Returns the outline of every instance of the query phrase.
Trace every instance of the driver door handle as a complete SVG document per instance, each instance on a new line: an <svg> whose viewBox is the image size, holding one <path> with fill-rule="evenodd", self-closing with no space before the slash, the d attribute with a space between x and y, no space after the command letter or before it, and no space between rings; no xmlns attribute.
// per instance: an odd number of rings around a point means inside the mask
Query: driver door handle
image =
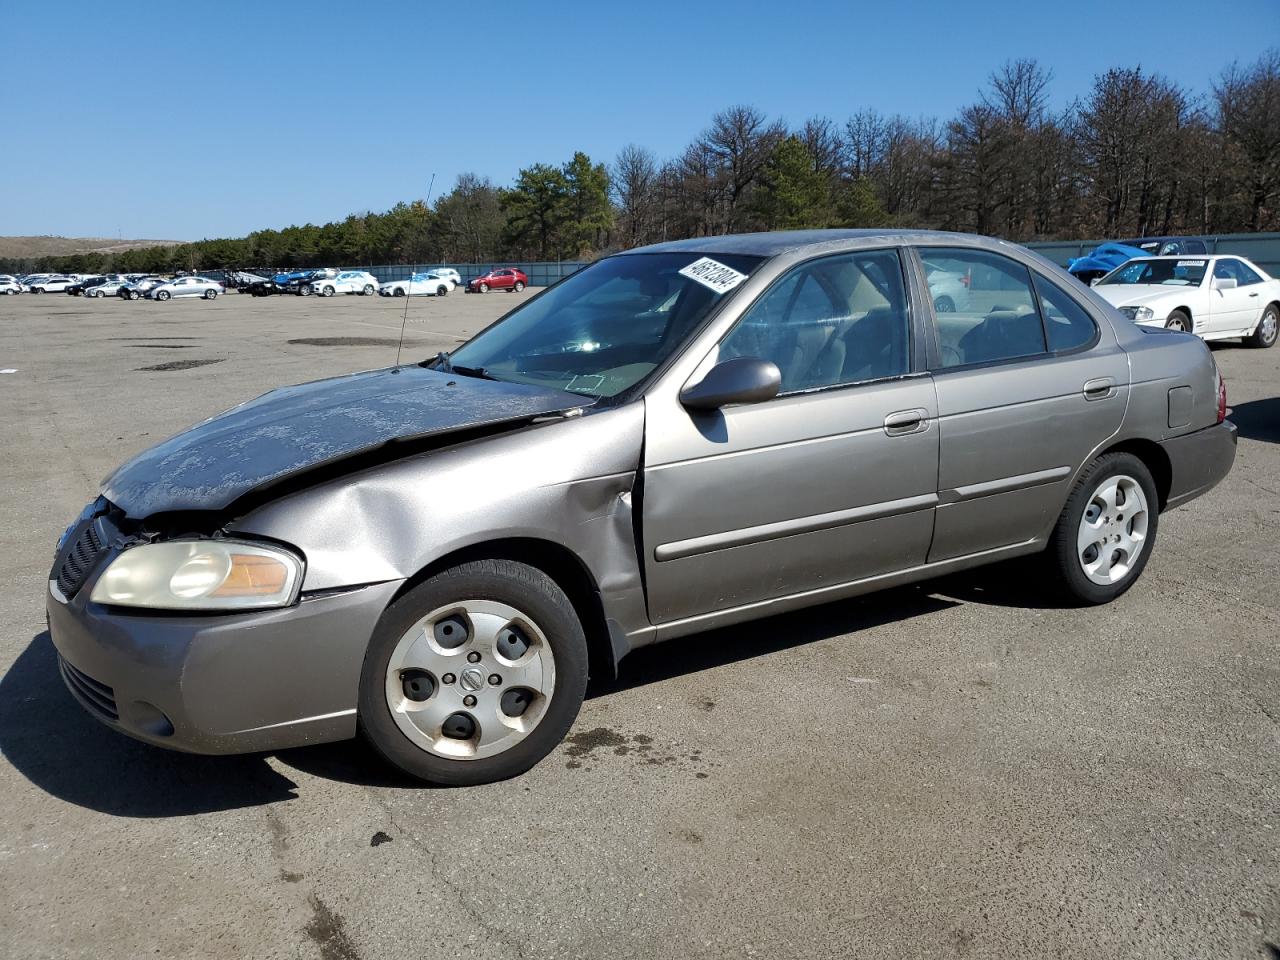
<svg viewBox="0 0 1280 960"><path fill-rule="evenodd" d="M1090 379L1085 382L1082 388L1082 393L1087 401L1093 401L1107 399L1115 394L1115 380L1110 377Z"/></svg>
<svg viewBox="0 0 1280 960"><path fill-rule="evenodd" d="M884 432L889 436L902 436L916 433L927 429L928 419L928 413L925 409L916 409L899 411L888 414L883 421Z"/></svg>

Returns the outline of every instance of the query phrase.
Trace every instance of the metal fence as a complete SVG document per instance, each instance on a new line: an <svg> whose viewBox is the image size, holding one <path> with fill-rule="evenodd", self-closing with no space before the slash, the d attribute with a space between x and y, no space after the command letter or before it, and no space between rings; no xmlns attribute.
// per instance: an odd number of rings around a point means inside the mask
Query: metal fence
<svg viewBox="0 0 1280 960"><path fill-rule="evenodd" d="M1273 277L1280 276L1280 233L1242 233L1202 237L1210 254L1233 254L1247 258L1261 267ZM1101 240L1037 242L1024 245L1064 267L1070 259L1086 255L1101 243L1108 242Z"/></svg>

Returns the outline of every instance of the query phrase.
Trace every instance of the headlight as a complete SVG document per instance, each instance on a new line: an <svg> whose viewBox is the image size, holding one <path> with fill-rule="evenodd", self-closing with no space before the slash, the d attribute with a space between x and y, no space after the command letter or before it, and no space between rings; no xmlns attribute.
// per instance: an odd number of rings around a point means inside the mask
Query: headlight
<svg viewBox="0 0 1280 960"><path fill-rule="evenodd" d="M238 610L288 606L294 601L301 581L302 563L298 557L282 549L237 541L192 540L145 544L127 549L110 564L94 586L90 599L96 603L157 609L196 610Z"/></svg>
<svg viewBox="0 0 1280 960"><path fill-rule="evenodd" d="M1154 312L1150 307L1144 306L1139 306L1135 311L1134 316L1134 320L1139 322L1149 320L1154 317Z"/></svg>

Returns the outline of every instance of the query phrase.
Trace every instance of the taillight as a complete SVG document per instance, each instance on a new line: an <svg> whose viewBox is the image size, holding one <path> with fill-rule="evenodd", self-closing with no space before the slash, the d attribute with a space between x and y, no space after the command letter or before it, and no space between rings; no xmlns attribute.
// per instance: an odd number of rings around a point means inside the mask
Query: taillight
<svg viewBox="0 0 1280 960"><path fill-rule="evenodd" d="M1217 422L1221 423L1225 420L1227 411L1227 394L1225 382L1220 372L1217 374L1218 380L1218 393L1217 416Z"/></svg>

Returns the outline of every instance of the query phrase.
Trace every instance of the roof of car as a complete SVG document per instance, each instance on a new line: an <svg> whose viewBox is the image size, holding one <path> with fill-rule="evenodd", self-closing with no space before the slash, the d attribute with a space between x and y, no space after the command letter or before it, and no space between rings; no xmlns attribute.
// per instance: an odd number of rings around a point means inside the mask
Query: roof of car
<svg viewBox="0 0 1280 960"><path fill-rule="evenodd" d="M803 248L838 244L851 241L878 241L895 242L946 239L969 242L977 241L985 245L996 247L1007 245L1005 241L968 234L909 229L821 229L813 230L781 231L698 237L655 244L624 251L629 254L642 253L687 252L737 254L771 257Z"/></svg>

